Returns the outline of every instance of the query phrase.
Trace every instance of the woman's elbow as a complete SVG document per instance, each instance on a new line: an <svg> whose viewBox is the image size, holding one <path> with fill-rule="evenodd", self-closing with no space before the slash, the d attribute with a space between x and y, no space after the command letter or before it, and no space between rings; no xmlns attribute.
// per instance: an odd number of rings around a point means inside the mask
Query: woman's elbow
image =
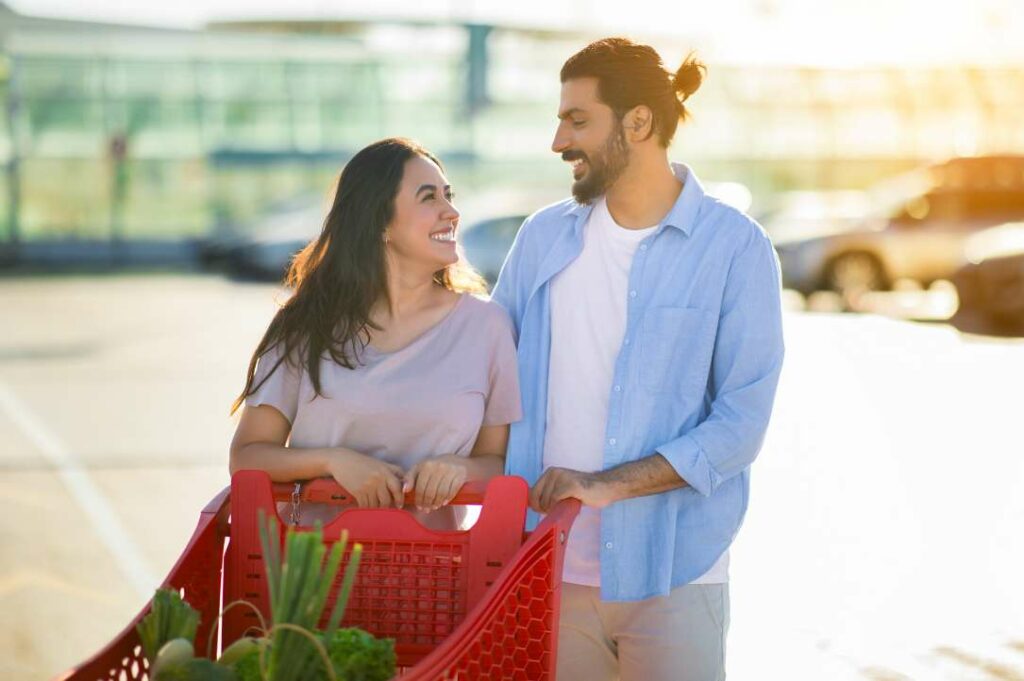
<svg viewBox="0 0 1024 681"><path fill-rule="evenodd" d="M232 477L237 471L244 470L248 467L244 463L244 457L243 453L245 446L244 444L239 444L233 443L229 449L229 473Z"/></svg>

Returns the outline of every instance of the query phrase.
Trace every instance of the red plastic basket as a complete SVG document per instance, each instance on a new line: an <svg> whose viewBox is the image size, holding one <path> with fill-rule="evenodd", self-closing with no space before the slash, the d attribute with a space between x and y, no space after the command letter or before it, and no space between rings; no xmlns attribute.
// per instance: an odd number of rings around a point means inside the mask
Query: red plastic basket
<svg viewBox="0 0 1024 681"><path fill-rule="evenodd" d="M343 530L364 547L360 568L342 625L360 627L379 637L394 638L402 681L495 679L554 680L563 545L580 507L577 500L562 501L530 534L523 533L528 489L522 478L496 477L486 486L471 483L453 500L452 504L483 504L478 522L469 530L444 532L425 529L409 513L396 509L347 509L323 528L325 544L336 541ZM277 516L276 502L291 500L292 485L273 485L263 471L242 471L233 476L231 490L224 490L205 507L192 539L163 585L181 590L183 597L202 614L195 645L201 654L223 604L244 598L270 616L257 520L258 509ZM131 681L149 678L134 625L149 612L149 603L133 622L98 655L59 678L80 681ZM248 608L232 608L224 615L221 650L259 622ZM305 487L302 501L350 505L352 499L331 480L317 480ZM280 522L282 543L286 523Z"/></svg>

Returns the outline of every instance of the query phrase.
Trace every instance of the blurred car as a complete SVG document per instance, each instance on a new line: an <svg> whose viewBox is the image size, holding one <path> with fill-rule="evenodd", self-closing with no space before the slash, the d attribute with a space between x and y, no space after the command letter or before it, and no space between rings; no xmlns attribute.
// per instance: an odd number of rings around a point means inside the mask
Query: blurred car
<svg viewBox="0 0 1024 681"><path fill-rule="evenodd" d="M821 191L797 190L775 195L767 209L756 218L769 232L774 242L793 242L855 230L857 226L871 210L871 198L867 192L856 190L843 190Z"/></svg>
<svg viewBox="0 0 1024 681"><path fill-rule="evenodd" d="M955 273L953 281L960 299L960 311L978 316L994 324L1024 324L1024 222L1003 225L980 232L969 239L965 248L966 264Z"/></svg>
<svg viewBox="0 0 1024 681"><path fill-rule="evenodd" d="M226 229L219 235L206 241L200 249L200 262L206 269L219 270L240 278L262 280L279 280L283 278L295 254L320 233L328 208L323 196L303 195L274 205L266 214L250 224Z"/></svg>
<svg viewBox="0 0 1024 681"><path fill-rule="evenodd" d="M493 217L475 223L466 228L460 240L466 259L492 286L496 281L502 265L520 227L528 216L526 213L517 213L510 215Z"/></svg>
<svg viewBox="0 0 1024 681"><path fill-rule="evenodd" d="M276 212L263 219L254 230L251 238L247 239L236 248L231 259L231 272L236 275L251 278L278 280L284 277L295 255L321 233L327 209L306 206L292 210Z"/></svg>
<svg viewBox="0 0 1024 681"><path fill-rule="evenodd" d="M786 225L775 219L768 225L781 261L785 286L807 294L820 290L832 290L848 296L862 292L888 289L897 279L911 279L926 285L936 280L950 278L963 261L965 241L973 233L1008 221L1024 219L1024 156L988 156L953 159L907 174L878 185L868 192L869 206L863 216L843 222L824 221L817 236L787 235Z"/></svg>

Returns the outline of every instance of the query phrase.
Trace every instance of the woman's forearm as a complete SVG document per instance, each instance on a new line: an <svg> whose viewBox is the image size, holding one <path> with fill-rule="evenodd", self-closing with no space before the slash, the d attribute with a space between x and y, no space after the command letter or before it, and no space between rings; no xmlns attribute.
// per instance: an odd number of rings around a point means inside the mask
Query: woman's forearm
<svg viewBox="0 0 1024 681"><path fill-rule="evenodd" d="M242 446L231 452L230 469L231 474L239 470L254 469L266 471L273 482L289 482L297 480L307 480L330 476L329 465L332 458L337 455L337 448L293 448L271 443L253 442Z"/></svg>

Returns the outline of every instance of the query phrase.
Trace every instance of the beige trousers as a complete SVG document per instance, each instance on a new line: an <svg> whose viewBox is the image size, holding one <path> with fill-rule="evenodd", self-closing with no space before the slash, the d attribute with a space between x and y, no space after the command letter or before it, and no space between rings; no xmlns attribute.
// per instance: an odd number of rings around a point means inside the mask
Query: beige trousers
<svg viewBox="0 0 1024 681"><path fill-rule="evenodd" d="M636 602L601 602L598 588L562 583L561 615L557 657L557 681L725 681L725 641L729 623L729 603L728 584L687 585L674 589L669 595Z"/></svg>

